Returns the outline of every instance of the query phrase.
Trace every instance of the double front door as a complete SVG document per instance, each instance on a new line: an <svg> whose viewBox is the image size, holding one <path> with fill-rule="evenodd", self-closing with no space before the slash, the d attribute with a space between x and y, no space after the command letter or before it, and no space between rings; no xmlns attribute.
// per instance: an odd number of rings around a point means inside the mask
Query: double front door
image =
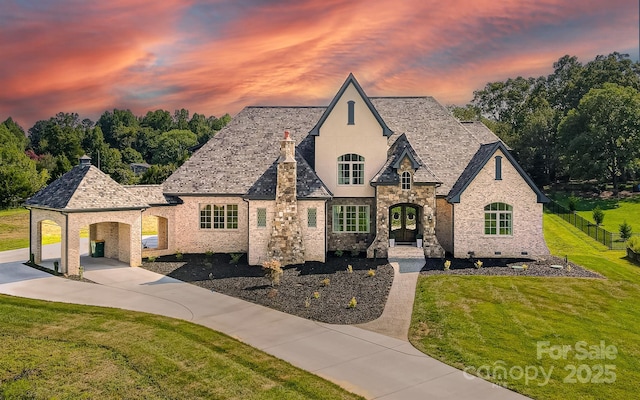
<svg viewBox="0 0 640 400"><path fill-rule="evenodd" d="M396 242L415 242L418 229L418 208L414 206L406 204L391 207L389 219L390 219L390 238L395 238Z"/></svg>

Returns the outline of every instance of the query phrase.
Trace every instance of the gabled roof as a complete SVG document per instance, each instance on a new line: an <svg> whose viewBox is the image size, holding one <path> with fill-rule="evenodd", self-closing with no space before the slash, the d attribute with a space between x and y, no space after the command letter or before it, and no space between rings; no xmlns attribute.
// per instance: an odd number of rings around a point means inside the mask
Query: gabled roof
<svg viewBox="0 0 640 400"><path fill-rule="evenodd" d="M340 89L313 128L309 132L310 135L315 136L319 136L319 131L326 119L331 113L342 96L348 87L352 84L380 125L382 127L384 136L388 137L392 135L393 131L389 128L359 84L351 72L348 77Z"/></svg>
<svg viewBox="0 0 640 400"><path fill-rule="evenodd" d="M550 200L545 196L524 171L516 161L506 147L500 140L496 142L482 145L478 150L463 172L447 197L447 200L452 203L459 203L461 195L468 186L489 161L496 152L500 150L536 194L538 203L546 203Z"/></svg>
<svg viewBox="0 0 640 400"><path fill-rule="evenodd" d="M297 150L295 156L296 163L297 181L296 190L298 199L327 199L332 197L332 194ZM278 160L275 160L272 164L248 191L245 197L247 199L260 200L270 200L275 199L276 195L277 177L277 170Z"/></svg>
<svg viewBox="0 0 640 400"><path fill-rule="evenodd" d="M377 174L371 180L371 185L397 185L400 180L397 170L400 166L404 158L407 157L411 163L412 167L415 171L413 179L416 184L425 183L441 183L433 173L422 161L409 142L405 134L401 134L393 143L387 153L387 161Z"/></svg>
<svg viewBox="0 0 640 400"><path fill-rule="evenodd" d="M289 130L297 145L301 143L325 109L324 107L246 107L226 126L195 153L165 181L163 185L165 194L178 195L244 195L273 163L279 157L280 147L279 143L285 130Z"/></svg>
<svg viewBox="0 0 640 400"><path fill-rule="evenodd" d="M478 149L480 145L489 141L495 142L499 140L494 134L490 141L488 135L481 139L476 137L451 115L450 111L431 97L375 97L370 100L390 128L394 130L395 134L389 138L390 146L399 135L404 133L423 164L427 166L442 184L435 189L438 196L446 196Z"/></svg>
<svg viewBox="0 0 640 400"><path fill-rule="evenodd" d="M94 166L85 163L76 166L46 187L41 190L25 202L25 206L71 211L80 211L114 209L140 209L150 207L147 203L112 179Z"/></svg>
<svg viewBox="0 0 640 400"><path fill-rule="evenodd" d="M483 122L476 120L472 121L460 121L460 123L482 143L491 143L497 140L497 137ZM511 147L504 145L511 151Z"/></svg>

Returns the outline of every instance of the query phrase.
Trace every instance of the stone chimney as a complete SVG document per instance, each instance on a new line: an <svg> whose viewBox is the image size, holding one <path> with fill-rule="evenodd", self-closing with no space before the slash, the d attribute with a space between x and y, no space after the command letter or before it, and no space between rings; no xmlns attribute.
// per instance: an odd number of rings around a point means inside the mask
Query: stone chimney
<svg viewBox="0 0 640 400"><path fill-rule="evenodd" d="M304 247L297 207L297 192L296 188L297 180L297 164L295 158L295 143L286 130L284 136L280 143L280 156L278 160L275 206L275 215L270 239L268 244L267 255L270 259L278 259L284 265L300 264L304 262Z"/></svg>

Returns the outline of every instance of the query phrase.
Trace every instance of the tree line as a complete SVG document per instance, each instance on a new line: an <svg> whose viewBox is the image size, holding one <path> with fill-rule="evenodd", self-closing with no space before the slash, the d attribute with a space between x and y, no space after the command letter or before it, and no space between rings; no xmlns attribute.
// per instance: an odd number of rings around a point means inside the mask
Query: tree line
<svg viewBox="0 0 640 400"><path fill-rule="evenodd" d="M462 120L480 119L509 146L517 160L538 185L542 186L559 181L564 182L571 180L592 180L602 183L611 183L616 194L620 183L639 180L640 171L640 63L631 61L628 55L615 52L605 56L601 54L585 64L578 61L577 57L566 55L553 64L553 72L546 76L524 78L518 77L496 82L487 83L483 89L475 91L472 101L464 107L452 107L453 115Z"/></svg>
<svg viewBox="0 0 640 400"><path fill-rule="evenodd" d="M78 163L79 157L85 154L92 158L92 163L121 184L160 184L190 156L190 149L205 143L231 120L229 113L219 118L196 113L191 116L187 109L176 110L173 114L165 110L148 111L145 116L136 116L129 110L115 109L103 113L96 122L89 119L81 119L78 113L59 113L49 119L37 121L27 132L10 117L0 124L0 208L16 206L47 184L60 177ZM141 175L135 174L130 166L135 163L150 164L149 168Z"/></svg>

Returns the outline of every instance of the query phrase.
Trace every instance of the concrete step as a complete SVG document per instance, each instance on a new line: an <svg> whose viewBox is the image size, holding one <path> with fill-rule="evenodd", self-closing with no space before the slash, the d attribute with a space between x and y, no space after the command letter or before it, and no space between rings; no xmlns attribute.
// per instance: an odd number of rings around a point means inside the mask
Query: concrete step
<svg viewBox="0 0 640 400"><path fill-rule="evenodd" d="M388 259L416 259L425 260L423 248L418 248L414 245L397 245L393 247L389 247L388 252Z"/></svg>

